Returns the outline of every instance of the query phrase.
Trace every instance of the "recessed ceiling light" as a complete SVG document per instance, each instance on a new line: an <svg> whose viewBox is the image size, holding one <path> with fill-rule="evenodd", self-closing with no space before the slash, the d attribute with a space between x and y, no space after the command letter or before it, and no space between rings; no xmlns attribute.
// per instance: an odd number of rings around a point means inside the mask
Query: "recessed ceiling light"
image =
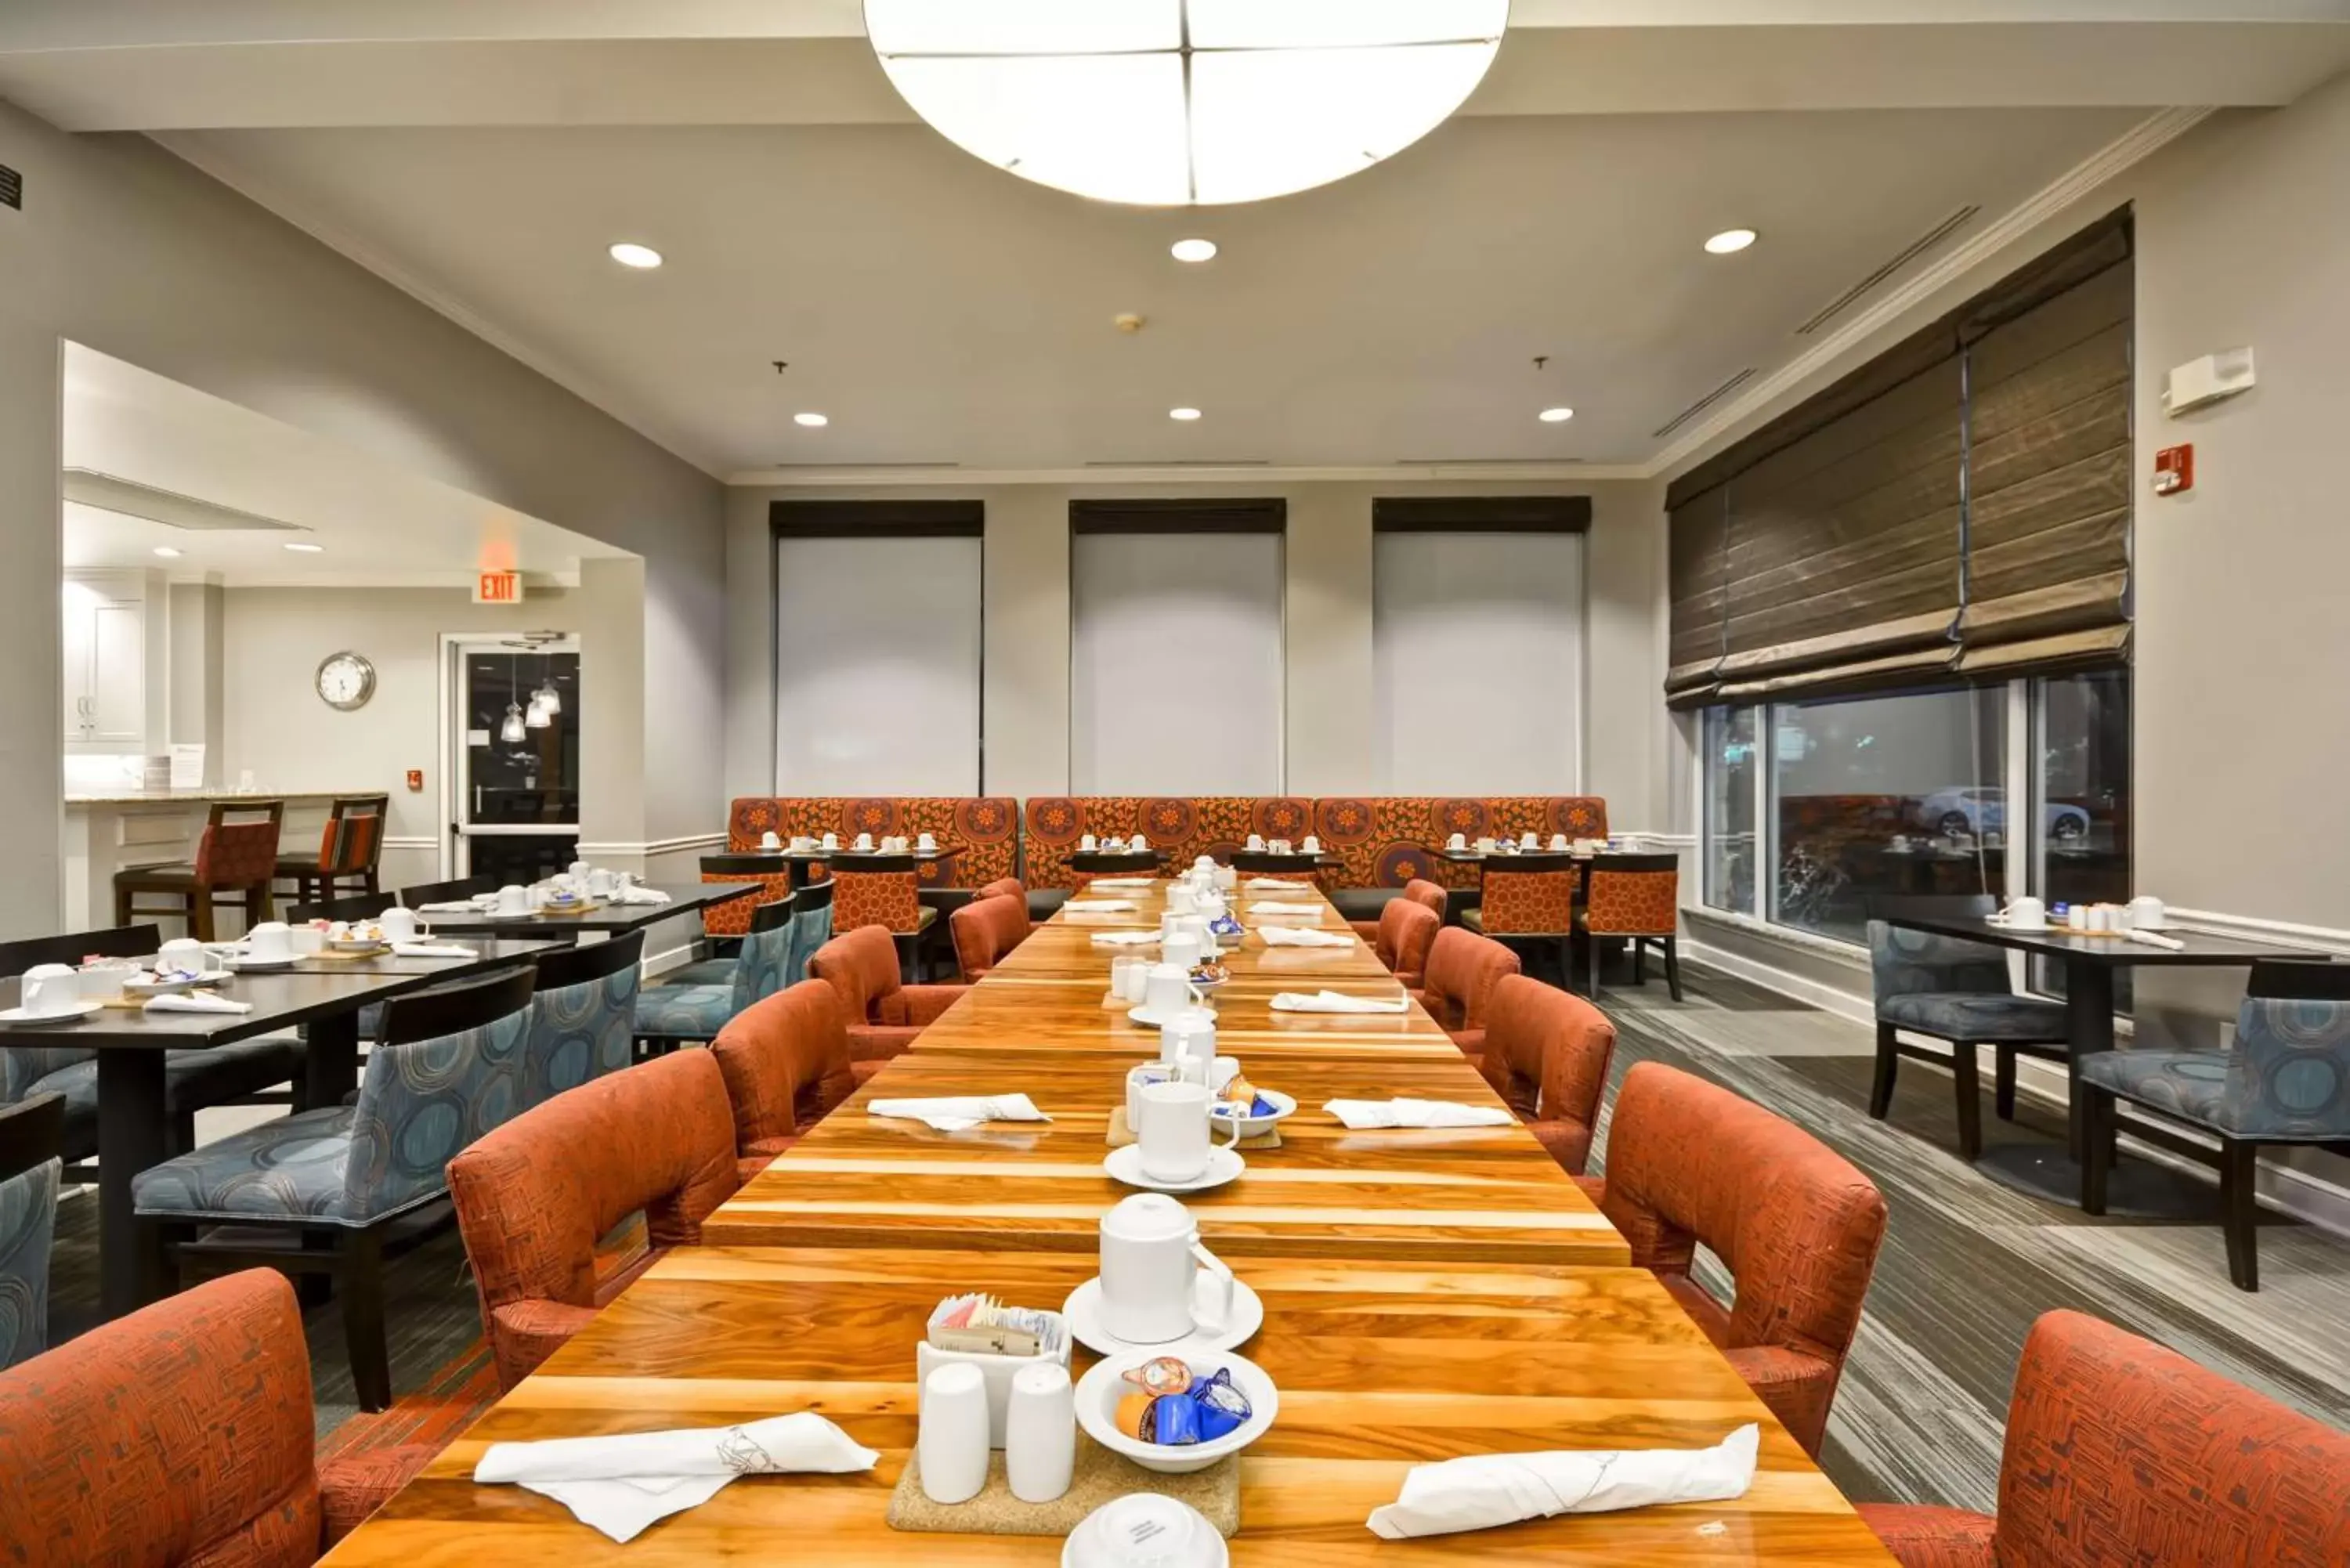
<svg viewBox="0 0 2350 1568"><path fill-rule="evenodd" d="M1187 263L1203 263L1212 259L1220 253L1216 243L1204 238L1186 238L1176 241L1170 248L1174 259Z"/></svg>
<svg viewBox="0 0 2350 1568"><path fill-rule="evenodd" d="M1198 421L1202 417L1201 410L1196 408L1185 407L1178 407L1170 410L1169 416L1171 420L1187 422Z"/></svg>
<svg viewBox="0 0 2350 1568"><path fill-rule="evenodd" d="M664 261L661 254L647 245L621 241L608 247L612 259L623 265L635 269L647 270L660 266Z"/></svg>
<svg viewBox="0 0 2350 1568"><path fill-rule="evenodd" d="M794 418L795 424L808 428L821 428L829 424L828 416L821 412L810 411L795 413Z"/></svg>
<svg viewBox="0 0 2350 1568"><path fill-rule="evenodd" d="M1544 422L1562 423L1571 420L1575 414L1574 409L1564 407L1555 407L1543 410L1537 417Z"/></svg>
<svg viewBox="0 0 2350 1568"><path fill-rule="evenodd" d="M300 553L323 553L325 545L314 543L290 542L285 544L283 547L286 550Z"/></svg>
<svg viewBox="0 0 2350 1568"><path fill-rule="evenodd" d="M1705 242L1704 250L1714 254L1729 254L1742 251L1754 244L1758 237L1756 231L1745 228L1735 228L1714 234Z"/></svg>
<svg viewBox="0 0 2350 1568"><path fill-rule="evenodd" d="M153 546L152 554L157 556L166 558L180 558L184 554L180 548L168 545Z"/></svg>

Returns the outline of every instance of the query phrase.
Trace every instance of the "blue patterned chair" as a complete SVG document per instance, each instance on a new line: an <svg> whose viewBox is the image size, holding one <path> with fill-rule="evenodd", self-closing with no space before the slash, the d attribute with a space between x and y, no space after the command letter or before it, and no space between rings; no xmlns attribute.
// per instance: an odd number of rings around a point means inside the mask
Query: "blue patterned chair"
<svg viewBox="0 0 2350 1568"><path fill-rule="evenodd" d="M170 1147L192 1147L194 1111L217 1105L286 1101L286 1095L264 1096L276 1085L303 1081L305 1048L297 1038L277 1034L202 1050L168 1052L164 1066ZM18 1103L36 1095L56 1093L66 1102L58 1150L71 1180L93 1179L98 1141L98 1073L96 1051L78 1048L0 1045L0 1106ZM18 976L37 964L57 963L78 966L88 958L140 958L156 953L161 940L158 926L150 923L0 944L0 976Z"/></svg>
<svg viewBox="0 0 2350 1568"><path fill-rule="evenodd" d="M349 1357L359 1404L369 1411L389 1407L391 1390L383 1322L381 1264L389 1234L399 1225L404 1240L423 1231L430 1207L445 1199L448 1159L524 1108L525 1066L532 1033L535 970L524 968L392 998L386 1003L381 1037L369 1053L355 1104L301 1112L209 1144L138 1174L131 1189L140 1220L164 1228L184 1278L254 1266L333 1274L341 1292ZM284 1232L291 1244L272 1246L251 1233L257 1229Z"/></svg>
<svg viewBox="0 0 2350 1568"><path fill-rule="evenodd" d="M61 1096L48 1094L0 1108L0 1370L31 1357L46 1349L47 1293L58 1196L62 1183L62 1163L56 1154L65 1109Z"/></svg>
<svg viewBox="0 0 2350 1568"><path fill-rule="evenodd" d="M2119 1132L2126 1131L2216 1165L2220 1174L2223 1227L2230 1279L2244 1292L2258 1291L2256 1158L2262 1146L2315 1146L2350 1156L2350 964L2280 961L2255 964L2239 1012L2234 1047L2227 1051L2120 1050L2086 1055L2079 1064L2088 1157L2084 1163L2082 1205L2091 1215L2106 1212L2107 1175ZM2217 1139L2217 1151L2154 1126L2123 1119L2116 1104L2124 1101Z"/></svg>
<svg viewBox="0 0 2350 1568"><path fill-rule="evenodd" d="M830 879L796 889L792 898L793 940L789 963L782 990L808 979L810 961L816 951L832 938L835 929L834 906L837 888Z"/></svg>
<svg viewBox="0 0 2350 1568"><path fill-rule="evenodd" d="M1982 1145L1976 1047L1990 1044L1995 1054L1995 1107L2002 1119L2013 1119L2018 1054L2063 1062L2067 1054L2067 1016L2064 1003L2014 993L2004 950L1991 944L1895 927L1887 921L1904 913L1976 918L1996 912L1996 901L1987 896L1953 898L1883 899L1873 902L1867 929L1877 1024L1876 1063L1868 1113L1880 1121L1888 1115L1900 1057L1950 1064L1955 1076L1960 1153L1970 1163L1980 1157ZM1952 1047L1948 1058L1900 1038L1902 1032L1941 1039Z"/></svg>
<svg viewBox="0 0 2350 1568"><path fill-rule="evenodd" d="M533 1016L522 1071L522 1104L525 1109L597 1077L631 1064L644 934L640 929L603 942L552 949L537 960Z"/></svg>
<svg viewBox="0 0 2350 1568"><path fill-rule="evenodd" d="M661 983L645 988L638 1000L635 1037L653 1054L664 1054L681 1043L712 1041L735 1013L783 988L797 954L793 900L776 899L757 907L729 979L723 983Z"/></svg>

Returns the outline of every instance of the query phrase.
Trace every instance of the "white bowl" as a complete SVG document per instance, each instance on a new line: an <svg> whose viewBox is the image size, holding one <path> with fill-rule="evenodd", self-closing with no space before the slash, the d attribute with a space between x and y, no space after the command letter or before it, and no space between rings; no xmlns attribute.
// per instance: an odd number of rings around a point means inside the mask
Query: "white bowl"
<svg viewBox="0 0 2350 1568"><path fill-rule="evenodd" d="M1230 1367L1232 1382L1251 1403L1253 1414L1240 1428L1220 1438L1194 1445L1172 1446L1142 1442L1117 1429L1115 1411L1121 1397L1139 1389L1124 1378L1125 1372L1171 1353L1164 1346L1140 1348L1104 1358L1081 1377L1075 1392L1076 1415L1081 1428L1099 1445L1158 1473L1180 1474L1204 1469L1226 1456L1242 1451L1269 1429L1277 1412L1278 1395L1272 1378L1254 1363L1233 1353L1191 1349L1180 1355L1199 1378Z"/></svg>

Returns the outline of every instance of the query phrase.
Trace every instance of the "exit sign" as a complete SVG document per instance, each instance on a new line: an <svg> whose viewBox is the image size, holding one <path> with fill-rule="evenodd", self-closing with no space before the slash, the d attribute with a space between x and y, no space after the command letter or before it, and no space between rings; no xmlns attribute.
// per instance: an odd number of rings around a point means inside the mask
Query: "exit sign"
<svg viewBox="0 0 2350 1568"><path fill-rule="evenodd" d="M473 602L479 604L516 604L523 600L523 587L518 569L477 572L473 595Z"/></svg>

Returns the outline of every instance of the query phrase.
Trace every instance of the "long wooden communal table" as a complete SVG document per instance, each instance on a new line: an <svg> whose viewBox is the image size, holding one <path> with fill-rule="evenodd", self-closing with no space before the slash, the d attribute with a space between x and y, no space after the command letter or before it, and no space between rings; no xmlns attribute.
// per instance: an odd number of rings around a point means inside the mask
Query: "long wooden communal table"
<svg viewBox="0 0 2350 1568"><path fill-rule="evenodd" d="M1092 922L1065 913L1043 926L848 1102L704 1222L704 1240L722 1245L972 1245L1095 1252L1101 1213L1130 1191L1103 1170L1110 1112L1123 1104L1126 1068L1158 1054L1158 1031L1134 1024L1106 996L1113 950L1091 945ZM1333 1256L1623 1266L1627 1245L1523 1127L1350 1132L1321 1107L1331 1098L1435 1097L1502 1108L1502 1103L1424 1009L1377 1015L1274 1013L1270 1002L1280 990L1328 990L1400 998L1403 990L1349 932L1350 949L1267 948L1253 932L1224 960L1232 978L1214 992L1220 1053L1237 1056L1253 1081L1298 1100L1276 1149L1246 1152L1247 1170L1227 1187L1184 1196L1210 1247L1232 1255ZM873 1098L1026 1092L1051 1123L996 1123L954 1135L865 1114ZM1161 896L1154 890L1125 921L1156 920ZM1326 929L1348 931L1317 893Z"/></svg>
<svg viewBox="0 0 2350 1568"><path fill-rule="evenodd" d="M1234 1267L1265 1299L1266 1324L1246 1349L1282 1386L1280 1417L1242 1459L1242 1530L1230 1545L1238 1565L1526 1563L1555 1568L1676 1563L1891 1567L1865 1524L1651 1276L1641 1271L1498 1265L1429 1269L1388 1261L1243 1258ZM1054 1537L900 1533L886 1525L887 1502L916 1438L915 1345L927 1315L947 1293L985 1289L1019 1303L1055 1302L1091 1271L1088 1260L1062 1253L875 1248L744 1250L703 1247L666 1257L324 1561L337 1568L590 1568L606 1563L671 1568L709 1563L1043 1565L1058 1562L1063 1542ZM576 1522L556 1504L511 1487L475 1487L468 1478L489 1442L732 1424L800 1408L817 1408L884 1457L869 1474L748 1478L621 1547ZM1764 1432L1757 1479L1739 1501L1545 1520L1447 1537L1386 1542L1364 1526L1372 1509L1394 1499L1410 1465L1462 1454L1566 1448L1706 1447L1749 1421Z"/></svg>

